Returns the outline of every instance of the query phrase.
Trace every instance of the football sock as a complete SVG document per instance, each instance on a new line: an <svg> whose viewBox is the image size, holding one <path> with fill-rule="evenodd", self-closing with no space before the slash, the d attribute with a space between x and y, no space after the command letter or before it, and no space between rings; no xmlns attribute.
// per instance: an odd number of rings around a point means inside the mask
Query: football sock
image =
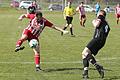
<svg viewBox="0 0 120 80"><path fill-rule="evenodd" d="M71 35L73 35L73 31L71 27L70 29Z"/></svg>
<svg viewBox="0 0 120 80"><path fill-rule="evenodd" d="M95 58L91 55L93 54L88 54L86 58L86 59L92 63L94 65L96 62Z"/></svg>
<svg viewBox="0 0 120 80"><path fill-rule="evenodd" d="M67 29L67 27L64 27L63 30Z"/></svg>
<svg viewBox="0 0 120 80"><path fill-rule="evenodd" d="M88 75L89 62L88 61L85 57L83 60L84 69L83 74L83 76Z"/></svg>
<svg viewBox="0 0 120 80"><path fill-rule="evenodd" d="M35 58L34 56L35 60L35 63L36 67L39 67L40 61L40 55L39 54L35 54Z"/></svg>
<svg viewBox="0 0 120 80"><path fill-rule="evenodd" d="M117 20L117 25L119 21L120 20Z"/></svg>
<svg viewBox="0 0 120 80"><path fill-rule="evenodd" d="M16 46L21 46L24 40L20 39L19 39L16 44Z"/></svg>
<svg viewBox="0 0 120 80"><path fill-rule="evenodd" d="M84 68L89 67L89 61L85 58L84 57L83 62Z"/></svg>

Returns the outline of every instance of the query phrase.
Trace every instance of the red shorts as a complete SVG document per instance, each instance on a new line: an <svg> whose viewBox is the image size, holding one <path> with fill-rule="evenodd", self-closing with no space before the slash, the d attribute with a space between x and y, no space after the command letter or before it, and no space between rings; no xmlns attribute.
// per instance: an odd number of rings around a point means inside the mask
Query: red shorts
<svg viewBox="0 0 120 80"><path fill-rule="evenodd" d="M80 20L87 17L86 16L86 15L80 15Z"/></svg>
<svg viewBox="0 0 120 80"><path fill-rule="evenodd" d="M116 17L119 18L120 18L120 14L117 14Z"/></svg>
<svg viewBox="0 0 120 80"><path fill-rule="evenodd" d="M39 42L38 38L39 37L37 37L31 33L31 31L27 29L24 29L22 35L27 35L28 36L27 40L30 41L32 39L37 39Z"/></svg>

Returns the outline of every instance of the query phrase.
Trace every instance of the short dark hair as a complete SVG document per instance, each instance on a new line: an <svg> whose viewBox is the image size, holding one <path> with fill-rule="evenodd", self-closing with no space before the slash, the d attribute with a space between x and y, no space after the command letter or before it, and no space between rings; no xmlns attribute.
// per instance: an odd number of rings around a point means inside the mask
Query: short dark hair
<svg viewBox="0 0 120 80"><path fill-rule="evenodd" d="M36 17L41 16L42 18L42 15L43 17L42 12L38 11L36 13Z"/></svg>
<svg viewBox="0 0 120 80"><path fill-rule="evenodd" d="M107 17L106 16L106 12L103 10L101 10L99 11L103 13L103 16Z"/></svg>
<svg viewBox="0 0 120 80"><path fill-rule="evenodd" d="M33 13L34 14L36 10L37 9L33 6L29 6L31 7L28 7L28 11L29 13Z"/></svg>
<svg viewBox="0 0 120 80"><path fill-rule="evenodd" d="M84 2L79 2L82 4L84 4Z"/></svg>

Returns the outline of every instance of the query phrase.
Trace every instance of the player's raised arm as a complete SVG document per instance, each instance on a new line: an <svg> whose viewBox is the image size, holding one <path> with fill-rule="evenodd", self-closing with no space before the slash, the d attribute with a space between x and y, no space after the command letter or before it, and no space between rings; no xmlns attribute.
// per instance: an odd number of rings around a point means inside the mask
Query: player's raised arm
<svg viewBox="0 0 120 80"><path fill-rule="evenodd" d="M95 27L99 27L101 20L99 19L94 19L92 22L93 26Z"/></svg>
<svg viewBox="0 0 120 80"><path fill-rule="evenodd" d="M22 21L23 18L27 18L27 14L23 14L17 19L20 21Z"/></svg>

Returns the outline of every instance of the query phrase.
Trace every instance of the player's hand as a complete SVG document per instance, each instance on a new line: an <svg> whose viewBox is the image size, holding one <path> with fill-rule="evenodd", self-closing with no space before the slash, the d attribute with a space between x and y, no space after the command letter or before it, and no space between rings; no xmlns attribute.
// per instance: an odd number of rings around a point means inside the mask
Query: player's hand
<svg viewBox="0 0 120 80"><path fill-rule="evenodd" d="M66 20L66 16L64 16L65 21Z"/></svg>
<svg viewBox="0 0 120 80"><path fill-rule="evenodd" d="M68 31L63 31L63 34L68 34L70 32Z"/></svg>
<svg viewBox="0 0 120 80"><path fill-rule="evenodd" d="M18 18L19 21L22 21L22 18Z"/></svg>

